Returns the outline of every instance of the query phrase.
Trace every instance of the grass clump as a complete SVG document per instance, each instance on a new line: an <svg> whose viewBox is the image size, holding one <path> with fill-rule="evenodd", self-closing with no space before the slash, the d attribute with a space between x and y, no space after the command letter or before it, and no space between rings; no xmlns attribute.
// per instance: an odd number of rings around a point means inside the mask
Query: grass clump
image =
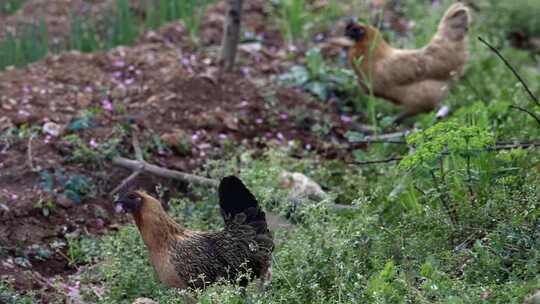
<svg viewBox="0 0 540 304"><path fill-rule="evenodd" d="M85 52L92 52L109 49L121 45L131 45L144 30L156 28L170 21L181 20L184 24L189 34L191 41L197 43L198 31L206 11L207 6L213 0L170 0L148 1L146 6L143 10L143 15L142 19L134 14L132 4L127 0L116 0L116 8L102 13L105 15L97 23L96 18L74 14L70 15L70 31L65 44L54 47L56 49L50 49L48 31L45 22L40 22L38 26L34 25L19 25L14 33L6 31L5 37L0 43L0 70L4 69L9 66L22 66L41 59L51 52L56 52L73 49Z"/></svg>
<svg viewBox="0 0 540 304"><path fill-rule="evenodd" d="M10 15L14 13L20 8L22 7L27 0L5 0L0 3L0 15Z"/></svg>

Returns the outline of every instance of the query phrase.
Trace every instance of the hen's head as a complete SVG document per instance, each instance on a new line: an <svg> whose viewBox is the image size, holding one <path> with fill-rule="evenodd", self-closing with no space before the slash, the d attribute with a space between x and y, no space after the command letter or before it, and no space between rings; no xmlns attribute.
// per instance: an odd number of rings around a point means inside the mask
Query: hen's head
<svg viewBox="0 0 540 304"><path fill-rule="evenodd" d="M114 201L115 207L115 212L127 212L134 213L140 210L144 200L143 196L139 192L135 191L131 191L121 195L118 199Z"/></svg>
<svg viewBox="0 0 540 304"><path fill-rule="evenodd" d="M353 17L348 22L345 28L345 36L352 40L356 42L359 42L363 40L367 37L367 34L368 30L366 26L356 23L356 22Z"/></svg>

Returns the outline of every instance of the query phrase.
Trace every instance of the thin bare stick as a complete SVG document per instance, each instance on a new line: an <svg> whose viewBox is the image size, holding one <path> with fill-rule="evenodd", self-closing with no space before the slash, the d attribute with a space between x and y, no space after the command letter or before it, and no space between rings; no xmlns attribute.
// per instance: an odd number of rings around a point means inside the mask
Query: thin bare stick
<svg viewBox="0 0 540 304"><path fill-rule="evenodd" d="M34 167L32 148L32 142L34 135L30 135L30 136L28 140L27 149L27 157L28 165L32 172L36 172L39 171L39 168Z"/></svg>
<svg viewBox="0 0 540 304"><path fill-rule="evenodd" d="M510 108L513 108L523 112L534 118L538 123L539 125L540 123L540 117L539 117L530 111L526 109L519 106L511 105Z"/></svg>
<svg viewBox="0 0 540 304"><path fill-rule="evenodd" d="M366 136L363 140L367 142L379 140L387 140L399 138L403 138L417 130L408 130L400 132L389 133L378 135Z"/></svg>
<svg viewBox="0 0 540 304"><path fill-rule="evenodd" d="M495 147L487 148L480 151L487 151L485 152L493 151L508 150L520 148L540 147L540 142L531 142L529 143L520 143L512 144L496 145ZM361 161L354 161L350 163L358 165L364 165L381 164L400 161L405 157L392 157L390 158L377 160ZM442 152L441 155L449 155L449 152Z"/></svg>
<svg viewBox="0 0 540 304"><path fill-rule="evenodd" d="M540 143L540 141L526 142L520 142L516 143L511 141L499 141L497 142L496 143L496 147L506 149L509 147L516 147L514 148L522 147L527 148L525 147L534 146ZM348 144L353 147L354 147L360 144L370 143L371 144L388 144L405 145L409 144L405 141L402 141L389 139L387 140L371 140L367 141L365 140L355 141Z"/></svg>
<svg viewBox="0 0 540 304"><path fill-rule="evenodd" d="M405 141L393 140L355 140L355 141L350 143L349 145L353 147L362 144L392 144L403 145L407 145L407 142Z"/></svg>
<svg viewBox="0 0 540 304"><path fill-rule="evenodd" d="M142 171L138 170L136 171L135 171L125 179L116 187L108 194L111 196L112 196L122 189L124 187L130 182L138 176L141 172Z"/></svg>
<svg viewBox="0 0 540 304"><path fill-rule="evenodd" d="M478 37L479 41L483 43L498 56L511 71L523 86L533 101L539 106L540 106L540 102L536 96L534 95L525 82L517 72L510 64L506 59L498 50L485 40L481 37Z"/></svg>
<svg viewBox="0 0 540 304"><path fill-rule="evenodd" d="M132 144L134 151L136 159L139 163L139 168L133 171L133 172L108 194L112 196L122 189L124 187L130 182L136 178L142 171L145 165L145 161L144 160L142 151L138 138L138 134L137 130L133 130L132 140Z"/></svg>
<svg viewBox="0 0 540 304"><path fill-rule="evenodd" d="M356 161L353 163L359 165L363 165L380 164L393 162L400 161L405 157L394 157L390 158L377 160L363 161Z"/></svg>
<svg viewBox="0 0 540 304"><path fill-rule="evenodd" d="M540 142L536 141L534 142L525 143L505 144L499 144L494 147L495 148L489 148L485 150L489 151L509 150L511 149L521 148L540 147Z"/></svg>
<svg viewBox="0 0 540 304"><path fill-rule="evenodd" d="M154 165L148 163L143 161L142 171L158 176L168 178L179 180L193 184L197 185L206 186L217 187L219 183L216 180L203 177L174 170L164 168ZM121 157L114 157L112 161L113 164L119 166L135 171L141 168L141 161L133 160Z"/></svg>

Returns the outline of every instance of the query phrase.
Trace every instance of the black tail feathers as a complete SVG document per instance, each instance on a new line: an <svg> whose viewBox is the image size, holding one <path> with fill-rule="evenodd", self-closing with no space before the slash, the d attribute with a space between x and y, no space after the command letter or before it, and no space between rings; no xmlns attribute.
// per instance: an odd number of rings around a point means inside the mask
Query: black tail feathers
<svg viewBox="0 0 540 304"><path fill-rule="evenodd" d="M260 207L255 197L247 188L240 179L234 176L227 176L222 179L219 186L219 202L222 214L224 217L226 222L230 219L234 218L237 214L243 213L246 217L245 223L256 228L258 233L266 233L267 229L265 214Z"/></svg>

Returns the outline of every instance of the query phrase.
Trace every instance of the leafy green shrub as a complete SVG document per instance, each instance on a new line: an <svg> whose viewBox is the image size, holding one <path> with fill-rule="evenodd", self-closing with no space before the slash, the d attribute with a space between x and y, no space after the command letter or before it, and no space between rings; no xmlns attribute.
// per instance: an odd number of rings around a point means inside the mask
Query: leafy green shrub
<svg viewBox="0 0 540 304"><path fill-rule="evenodd" d="M40 172L41 181L41 185L44 190L56 196L64 196L76 203L80 203L84 197L95 197L95 186L91 180L91 179L83 175L76 174L66 175L63 169L56 169L53 175L52 175L47 171ZM61 193L57 193L58 189L61 189Z"/></svg>
<svg viewBox="0 0 540 304"><path fill-rule="evenodd" d="M119 146L121 142L121 138L113 138L101 143L97 143L91 140L88 144L75 134L71 134L64 137L64 138L71 146L72 152L69 158L71 161L99 166L103 164L104 161L111 158L119 153Z"/></svg>
<svg viewBox="0 0 540 304"><path fill-rule="evenodd" d="M332 95L345 95L353 91L358 87L355 74L350 69L337 68L329 66L324 62L320 49L312 48L306 54L306 65L294 65L289 72L281 75L277 79L278 83L288 85L301 87L317 97L321 100L325 101Z"/></svg>

